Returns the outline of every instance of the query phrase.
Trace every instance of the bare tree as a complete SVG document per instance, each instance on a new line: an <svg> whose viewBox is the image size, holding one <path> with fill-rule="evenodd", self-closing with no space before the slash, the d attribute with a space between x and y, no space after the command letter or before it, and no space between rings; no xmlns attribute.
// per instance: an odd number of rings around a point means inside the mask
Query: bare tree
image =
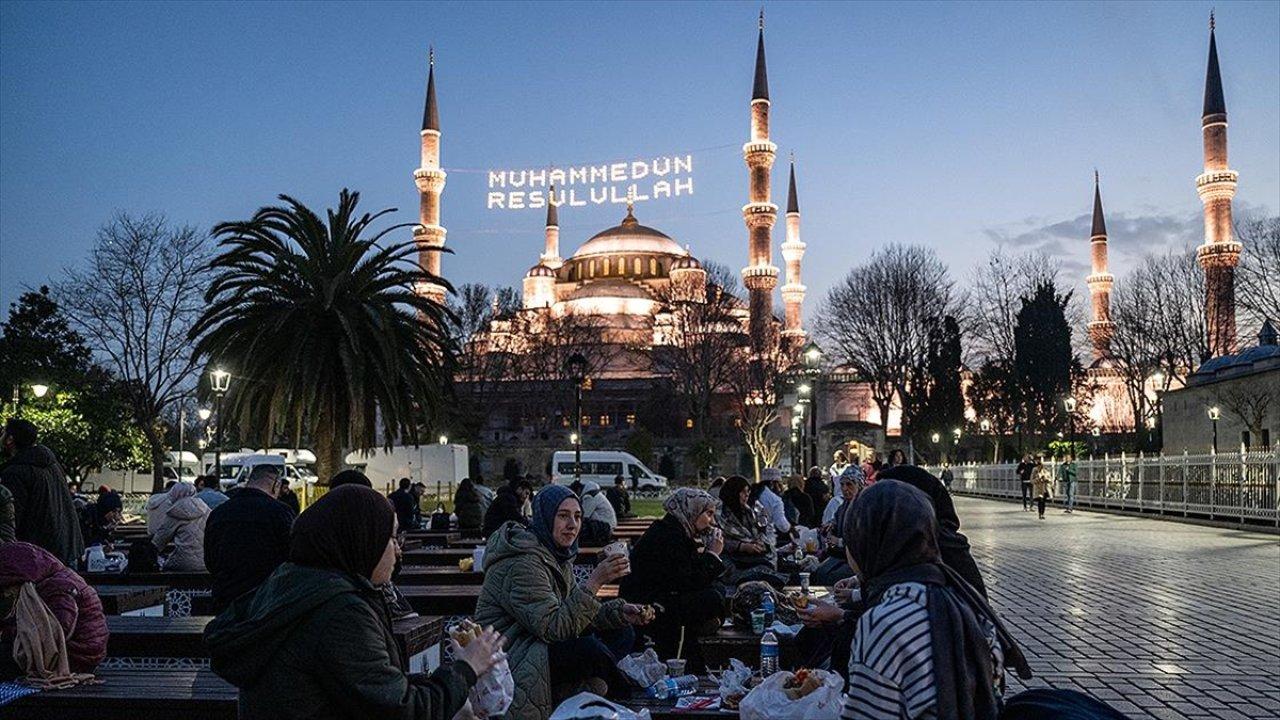
<svg viewBox="0 0 1280 720"><path fill-rule="evenodd" d="M817 332L832 349L837 363L851 367L870 385L873 398L881 412L882 423L887 428L890 406L895 393L905 408L913 405L920 390L912 382L927 364L930 335L953 305L952 283L945 267L932 250L915 246L891 245L875 253L867 264L855 268L838 284L830 290L818 313ZM904 435L910 436L911 428L904 428Z"/></svg>
<svg viewBox="0 0 1280 720"><path fill-rule="evenodd" d="M1057 267L1045 254L1037 251L1010 256L1003 247L996 247L990 254L985 264L976 267L970 279L963 317L971 339L970 350L986 361L1012 362L1015 354L1014 328L1017 314L1022 304L1022 298L1031 296L1036 288L1046 282L1056 282L1058 274Z"/></svg>
<svg viewBox="0 0 1280 720"><path fill-rule="evenodd" d="M1238 301L1241 309L1246 312L1252 330L1258 328L1269 318L1273 324L1280 323L1280 215L1243 222L1236 230L1236 235L1243 243L1242 261L1238 269L1238 280L1239 286Z"/></svg>
<svg viewBox="0 0 1280 720"><path fill-rule="evenodd" d="M203 290L211 277L207 268L211 256L206 234L191 226L172 226L162 214L131 215L122 212L101 228L86 267L69 269L57 289L58 299L71 321L113 373L123 381L131 410L149 445L153 466L153 488L162 489L166 448L161 420L167 408L192 392L198 366L186 335L203 309Z"/></svg>
<svg viewBox="0 0 1280 720"><path fill-rule="evenodd" d="M735 421L753 461L754 481L759 482L761 468L775 466L781 454L784 442L783 430L778 426L779 412L777 389L781 374L789 360L779 345L774 344L761 356L753 359L749 352L736 353L726 375L728 390L736 416Z"/></svg>
<svg viewBox="0 0 1280 720"><path fill-rule="evenodd" d="M1235 382L1215 393L1218 404L1237 417L1249 431L1252 438L1261 439L1270 409L1274 403L1280 403L1280 380L1272 373L1266 373L1249 382Z"/></svg>

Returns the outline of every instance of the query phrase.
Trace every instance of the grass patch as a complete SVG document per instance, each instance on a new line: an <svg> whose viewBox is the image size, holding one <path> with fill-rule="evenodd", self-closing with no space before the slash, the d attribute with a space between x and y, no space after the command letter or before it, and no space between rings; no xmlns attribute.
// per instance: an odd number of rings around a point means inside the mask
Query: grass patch
<svg viewBox="0 0 1280 720"><path fill-rule="evenodd" d="M631 501L631 507L632 513L638 517L646 517L661 518L665 513L662 506L664 498L639 497L632 494Z"/></svg>

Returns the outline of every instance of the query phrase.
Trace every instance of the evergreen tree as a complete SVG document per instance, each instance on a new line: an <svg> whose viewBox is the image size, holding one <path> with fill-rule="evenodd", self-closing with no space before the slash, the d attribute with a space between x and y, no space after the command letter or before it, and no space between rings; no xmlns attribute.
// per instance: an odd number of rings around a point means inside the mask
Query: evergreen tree
<svg viewBox="0 0 1280 720"><path fill-rule="evenodd" d="M962 362L961 335L958 321L952 316L948 315L930 331L929 347L923 375L920 380L923 391L920 404L911 423L911 430L914 440L923 447L931 434L937 432L950 439L953 428L963 427L965 406L962 384Z"/></svg>
<svg viewBox="0 0 1280 720"><path fill-rule="evenodd" d="M1066 310L1071 298L1071 292L1059 293L1053 281L1046 281L1038 285L1030 297L1023 297L1014 328L1015 348L1013 381L1021 390L1020 414L1024 431L1047 436L1067 429L1066 411L1063 402L1072 393L1074 384L1082 375L1082 370L1071 344L1071 329L1066 317Z"/></svg>

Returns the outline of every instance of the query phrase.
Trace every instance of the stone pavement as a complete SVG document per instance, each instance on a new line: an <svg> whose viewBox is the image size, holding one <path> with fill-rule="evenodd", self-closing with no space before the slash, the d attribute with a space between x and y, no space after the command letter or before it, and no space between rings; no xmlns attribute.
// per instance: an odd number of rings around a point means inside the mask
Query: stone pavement
<svg viewBox="0 0 1280 720"><path fill-rule="evenodd" d="M1082 511L1069 515L1051 506L1042 522L1016 504L956 496L956 507L995 605L1025 651L1036 677L1027 684L1080 689L1135 718L1280 718L1280 539L1273 535ZM1021 688L1020 681L1010 674L1010 692Z"/></svg>

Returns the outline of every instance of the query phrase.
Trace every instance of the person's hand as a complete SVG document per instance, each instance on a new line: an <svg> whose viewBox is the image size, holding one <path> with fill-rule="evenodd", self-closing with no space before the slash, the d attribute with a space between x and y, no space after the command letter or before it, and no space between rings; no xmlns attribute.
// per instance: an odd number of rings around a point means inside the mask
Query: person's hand
<svg viewBox="0 0 1280 720"><path fill-rule="evenodd" d="M722 531L718 528L710 528L710 533L706 541L706 550L709 552L718 556L723 553L725 543Z"/></svg>
<svg viewBox="0 0 1280 720"><path fill-rule="evenodd" d="M597 564L586 582L587 588L594 594L604 585L614 581L630 572L629 557L622 555L616 555L602 560Z"/></svg>
<svg viewBox="0 0 1280 720"><path fill-rule="evenodd" d="M849 577L836 582L833 587L833 592L837 601L842 602L846 602L850 600L852 591L858 585L856 577Z"/></svg>
<svg viewBox="0 0 1280 720"><path fill-rule="evenodd" d="M629 603L625 603L622 608L623 619L630 625L636 626L647 624L650 620L645 606Z"/></svg>
<svg viewBox="0 0 1280 720"><path fill-rule="evenodd" d="M502 648L505 638L494 630L492 626L488 626L464 647L460 646L455 640L450 640L455 658L468 664L472 669L477 677L483 675L503 658Z"/></svg>
<svg viewBox="0 0 1280 720"><path fill-rule="evenodd" d="M798 616L806 627L817 628L837 624L843 617L844 611L836 605L823 602L811 602L807 607L796 610Z"/></svg>
<svg viewBox="0 0 1280 720"><path fill-rule="evenodd" d="M752 541L741 545L739 549L748 554L764 554L764 548L762 544L758 542Z"/></svg>

